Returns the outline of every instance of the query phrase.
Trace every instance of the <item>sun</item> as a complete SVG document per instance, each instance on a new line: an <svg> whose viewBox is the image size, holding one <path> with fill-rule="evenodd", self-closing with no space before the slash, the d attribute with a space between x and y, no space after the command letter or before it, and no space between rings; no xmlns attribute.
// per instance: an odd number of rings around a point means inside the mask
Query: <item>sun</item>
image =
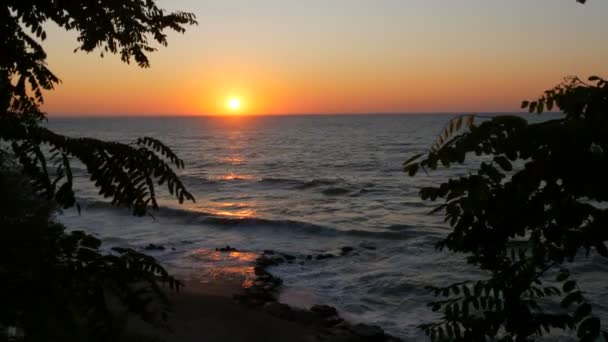
<svg viewBox="0 0 608 342"><path fill-rule="evenodd" d="M242 106L242 104L240 98L236 97L232 97L227 100L227 108L232 112L236 112L240 110Z"/></svg>

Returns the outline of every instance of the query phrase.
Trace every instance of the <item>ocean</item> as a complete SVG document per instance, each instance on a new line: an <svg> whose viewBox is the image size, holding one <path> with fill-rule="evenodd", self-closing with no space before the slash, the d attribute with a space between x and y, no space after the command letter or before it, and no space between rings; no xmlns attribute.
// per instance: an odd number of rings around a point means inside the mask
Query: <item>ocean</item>
<svg viewBox="0 0 608 342"><path fill-rule="evenodd" d="M466 164L410 177L402 171L402 163L414 154L427 151L452 115L413 115L266 116L105 118L50 118L47 126L55 131L72 136L85 136L128 143L143 135L160 139L185 160L186 168L178 173L197 202L180 205L165 191L160 191L161 210L145 217L131 217L129 210L110 207L88 181L84 169L75 163L78 200L83 209L80 214L71 208L58 216L69 229L82 229L100 236L107 247L126 246L140 249L151 243L164 246L164 250L149 252L180 277L206 283L217 278L251 274L254 260L265 249L296 256L295 261L270 268L270 272L284 280L282 302L305 307L319 303L335 306L343 316L353 321L379 325L388 332L407 340L422 340L424 335L416 326L437 318L426 305L432 298L424 287L481 277L479 271L466 265L463 255L436 251L433 245L449 232L440 214L428 215L437 203L422 201L418 194L420 187L438 183L468 170ZM605 280L608 263L593 255L574 264L574 275L584 274L583 290L597 306L593 309L605 320L608 316L608 284ZM237 253L219 253L214 250L227 245L237 248ZM316 255L329 253L337 257L317 260ZM342 247L353 247L353 252L340 256Z"/></svg>

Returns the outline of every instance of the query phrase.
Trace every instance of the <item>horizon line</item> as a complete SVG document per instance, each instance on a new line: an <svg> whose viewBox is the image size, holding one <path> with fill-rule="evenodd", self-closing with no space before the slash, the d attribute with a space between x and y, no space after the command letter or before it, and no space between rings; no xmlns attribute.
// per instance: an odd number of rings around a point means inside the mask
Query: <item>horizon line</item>
<svg viewBox="0 0 608 342"><path fill-rule="evenodd" d="M387 112L347 113L321 113L265 114L153 114L103 114L99 113L89 114L75 114L55 113L47 114L47 118L139 118L153 117L156 118L164 117L162 118L207 117L223 117L228 118L251 117L277 117L300 116L383 116L416 115L476 115L480 114L493 116L493 115L516 114L530 114L529 111L518 111L456 111L450 112L446 111L430 112ZM556 111L545 112L542 114L559 114L562 112Z"/></svg>

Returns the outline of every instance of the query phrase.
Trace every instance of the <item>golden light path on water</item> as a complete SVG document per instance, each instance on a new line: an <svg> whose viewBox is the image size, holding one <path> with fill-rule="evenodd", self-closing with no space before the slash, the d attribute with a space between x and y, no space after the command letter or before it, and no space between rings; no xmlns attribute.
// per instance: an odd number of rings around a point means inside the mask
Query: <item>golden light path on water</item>
<svg viewBox="0 0 608 342"><path fill-rule="evenodd" d="M204 273L192 275L195 281L202 283L209 283L231 281L239 282L244 289L252 286L255 276L253 263L259 255L257 253L241 251L236 251L224 252L216 250L204 249L191 250L187 255L188 258L192 258L198 262L213 266L206 269Z"/></svg>
<svg viewBox="0 0 608 342"><path fill-rule="evenodd" d="M223 157L219 158L219 161L226 164L235 165L242 165L246 163L246 158L243 156L233 155L235 156L231 156Z"/></svg>
<svg viewBox="0 0 608 342"><path fill-rule="evenodd" d="M217 180L224 180L228 181L233 180L255 180L258 178L251 175L243 174L238 174L236 173L231 172L221 175L213 176L212 179Z"/></svg>
<svg viewBox="0 0 608 342"><path fill-rule="evenodd" d="M210 265L204 271L198 274L192 275L193 280L202 284L207 284L224 281L233 282L239 282L242 288L246 288L251 287L255 278L254 269L254 261L260 256L256 253L244 251L223 251L207 249L197 249L189 252L186 257L191 259L201 265ZM197 212L203 215L212 215L219 218L236 219L256 218L256 203L252 201L226 201L222 202L208 201L194 206L188 206L190 211ZM231 180L246 179L247 176L230 173L224 175L218 176L218 179Z"/></svg>

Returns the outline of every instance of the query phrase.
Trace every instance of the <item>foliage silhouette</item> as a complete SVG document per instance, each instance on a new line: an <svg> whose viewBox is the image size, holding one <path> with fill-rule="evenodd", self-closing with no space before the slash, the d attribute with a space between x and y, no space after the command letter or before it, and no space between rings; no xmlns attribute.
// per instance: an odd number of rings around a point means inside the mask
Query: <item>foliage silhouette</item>
<svg viewBox="0 0 608 342"><path fill-rule="evenodd" d="M100 249L101 242L97 238L79 231L66 233L64 227L52 220L51 215L54 210L52 203L38 197L23 176L14 172L14 168L0 170L0 186L3 190L0 199L0 223L3 229L0 245L0 281L4 285L0 295L2 306L0 313L0 326L19 328L22 339L28 341L101 341L116 340L123 335L121 327L125 312L134 313L147 323L163 326L170 309L169 303L159 284L165 284L176 291L181 285L150 257L130 249L114 249L112 253L103 253Z"/></svg>
<svg viewBox="0 0 608 342"><path fill-rule="evenodd" d="M130 208L134 215L143 216L151 209L157 209L156 186L164 186L180 202L194 199L181 182L175 171L185 166L171 149L152 137L138 138L131 145L88 138L72 138L55 133L39 124L46 116L39 108L44 99L43 91L52 89L60 81L46 66L46 53L40 43L47 38L43 25L50 21L67 30L78 32L78 51L119 54L122 61L128 63L133 60L141 67L150 67L147 54L156 50L152 43L167 46L166 29L183 32L186 25L196 24L194 15L186 12L167 13L152 0L97 1L6 0L0 7L0 140L0 147L0 222L2 236L0 246L0 282L6 285L1 294L0 328L16 328L16 338L30 341L75 340L107 341L115 339L120 323L117 314L123 311L134 313L147 322L157 324L164 322L170 307L159 285L165 283L177 290L181 285L150 257L129 249L115 249L108 253L101 252L99 240L82 232L66 233L64 227L54 221L51 216L57 205L63 208L77 206L70 161L77 160L84 164L100 194L111 199L113 204Z"/></svg>
<svg viewBox="0 0 608 342"><path fill-rule="evenodd" d="M44 41L46 34L42 26L48 19L68 30L78 30L79 50L90 52L98 48L110 53L119 53L123 61L128 62L133 58L140 67L149 67L149 62L146 53L156 50L149 42L149 36L160 45L167 45L166 36L163 31L167 28L184 33L184 24L196 24L193 14L184 12L168 13L157 7L154 1L131 0L118 2L94 2L74 3L53 1L9 0L0 9L0 37L4 53L0 59L0 139L11 142L13 151L34 183L36 190L49 199L53 198L66 208L75 204L69 157L76 158L86 166L91 178L100 189L100 194L112 198L112 203L132 208L135 215L144 215L148 207L157 208L155 189L155 180L160 186L166 182L169 190L181 202L194 199L181 183L170 165L181 168L185 165L167 146L149 136L138 140L132 145L89 139L74 139L56 134L38 125L38 121L45 117L38 107L43 101L42 91L51 89L59 80L46 66L46 52L33 36ZM41 145L48 145L54 152L49 158L42 152ZM49 175L49 162L56 166L57 173Z"/></svg>
<svg viewBox="0 0 608 342"><path fill-rule="evenodd" d="M500 116L481 120L477 125L471 118L468 131L453 135L455 125L449 124L439 140L427 155L416 155L403 165L412 177L420 170L433 170L442 165L447 168L453 163L463 163L473 152L479 165L476 172L449 180L437 187L423 188L420 193L423 199L444 201L433 212L442 212L453 230L436 247L468 254L467 262L489 273L487 279L459 283L444 287L430 287L438 299L430 305L434 311L443 313L440 321L422 325L422 329L435 341L443 340L478 341L497 339L501 341L526 341L553 328L576 329L580 341L593 341L601 334L608 339L608 333L601 331L600 320L593 315L592 308L565 265L581 255L597 254L608 257L606 224L608 220L608 209L603 205L608 199L608 82L594 75L587 83L575 77L569 78L536 101L522 103L522 107L540 114L545 110L560 109L565 116L531 124L520 116ZM550 308L555 296L561 296L561 309Z"/></svg>

